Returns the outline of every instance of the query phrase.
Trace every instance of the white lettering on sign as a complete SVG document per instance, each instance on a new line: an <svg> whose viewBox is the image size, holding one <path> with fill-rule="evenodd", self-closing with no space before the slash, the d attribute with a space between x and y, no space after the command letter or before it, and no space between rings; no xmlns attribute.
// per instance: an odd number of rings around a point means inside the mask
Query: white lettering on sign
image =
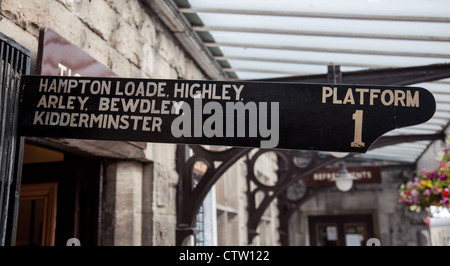
<svg viewBox="0 0 450 266"><path fill-rule="evenodd" d="M380 103L384 106L393 106L412 107L419 108L419 91L412 92L411 90L387 89L383 90L371 88L348 88L345 90L345 94L338 93L338 87L334 87L322 86L322 97L321 101L323 104L346 105L348 104L353 105L368 105L372 106ZM352 118L354 121L354 135L353 140L350 144L351 147L365 147L365 143L363 140L363 110L357 110L352 114ZM344 95L343 97L339 97L339 95Z"/></svg>
<svg viewBox="0 0 450 266"><path fill-rule="evenodd" d="M100 97L100 100L98 108L99 111L103 111L120 112L118 111L129 112L147 113L156 114L170 114L170 105L176 103L176 101L164 100L161 101L145 99L120 98L116 97L112 98Z"/></svg>
<svg viewBox="0 0 450 266"><path fill-rule="evenodd" d="M334 179L338 174L338 172L318 172L313 174L313 180L316 181L329 181ZM350 171L350 174L354 176L357 180L362 179L364 180L371 179L373 178L373 175L371 171Z"/></svg>
<svg viewBox="0 0 450 266"><path fill-rule="evenodd" d="M72 110L75 108L75 104L79 103L79 107L80 111L85 109L85 105L89 97L71 96L66 97L62 96L52 95L42 95L36 107L39 108L46 108L63 109L67 109Z"/></svg>
<svg viewBox="0 0 450 266"><path fill-rule="evenodd" d="M187 83L176 83L174 90L174 98L196 98L196 94L200 94L202 99L214 99L231 100L231 96L229 94L230 89L234 90L235 94L234 101L241 101L240 94L245 85L225 84L222 85L221 93L218 92L221 91L217 89L217 84L212 83L210 84L203 84L195 83L191 84Z"/></svg>
<svg viewBox="0 0 450 266"><path fill-rule="evenodd" d="M354 140L351 143L351 147L363 147L366 145L365 144L362 140L362 129L363 111L361 110L356 110L352 117L355 122L354 136Z"/></svg>
<svg viewBox="0 0 450 266"><path fill-rule="evenodd" d="M243 96L244 85L239 84L188 82L183 81L172 83L169 88L167 81L148 81L77 78L56 79L42 77L39 82L38 90L40 94L33 115L33 125L88 128L161 132L165 120L169 120L172 137L179 138L193 137L198 138L260 138L260 147L265 148L275 148L279 142L279 102L260 102L250 101L244 102ZM60 64L61 73L71 73L68 68ZM207 103L203 104L201 99L209 99Z"/></svg>
<svg viewBox="0 0 450 266"><path fill-rule="evenodd" d="M71 69L64 65L60 63L58 63L58 67L60 70L60 76L72 76L72 70L73 69ZM82 76L78 73L76 73L73 76Z"/></svg>
<svg viewBox="0 0 450 266"><path fill-rule="evenodd" d="M77 113L59 112L35 111L33 123L35 125L43 125L56 126L69 127L92 128L119 129L125 130L126 129L161 132L162 119L159 117L124 115L98 114Z"/></svg>
<svg viewBox="0 0 450 266"><path fill-rule="evenodd" d="M160 97L166 97L166 95L164 91L166 84L165 82L139 82L137 86L134 82L130 81L125 84L125 87L123 91L119 86L119 82L116 86L116 88L115 95L120 96L124 95L127 96L134 96L151 97L155 96Z"/></svg>
<svg viewBox="0 0 450 266"><path fill-rule="evenodd" d="M385 106L392 106L390 105L408 107L419 107L419 92L415 91L414 93L410 90L384 89L382 92L380 89L356 88L348 88L345 92L344 97L339 98L338 93L338 87L330 87L322 86L322 103L340 104L363 105L373 105L377 103L380 103Z"/></svg>

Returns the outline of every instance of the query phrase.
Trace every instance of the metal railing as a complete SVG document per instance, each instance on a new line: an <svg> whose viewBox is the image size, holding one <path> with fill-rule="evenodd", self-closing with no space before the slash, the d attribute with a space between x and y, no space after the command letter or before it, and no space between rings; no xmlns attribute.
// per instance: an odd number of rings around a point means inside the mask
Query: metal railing
<svg viewBox="0 0 450 266"><path fill-rule="evenodd" d="M15 245L16 228L17 224L19 198L21 178L22 159L24 138L17 135L17 125L19 101L20 81L22 75L29 74L30 70L30 52L25 48L11 39L0 33L0 53L1 57L0 94L0 215L0 246L11 245Z"/></svg>

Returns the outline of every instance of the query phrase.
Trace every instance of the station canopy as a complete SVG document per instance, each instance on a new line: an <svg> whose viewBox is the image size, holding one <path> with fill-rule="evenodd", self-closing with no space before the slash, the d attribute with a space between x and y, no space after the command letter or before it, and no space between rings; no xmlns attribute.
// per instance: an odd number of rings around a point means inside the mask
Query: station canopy
<svg viewBox="0 0 450 266"><path fill-rule="evenodd" d="M221 1L199 0L145 0L147 4L152 7L199 64L211 79L240 80L255 80L326 74L329 65L339 66L342 73L365 70L413 67L440 64L447 65L450 59L450 1L446 0L300 0L233 0ZM428 134L443 134L449 125L450 115L450 77L419 83L412 85L425 88L434 94L437 104L437 109L434 117L424 124L396 129L385 134L385 136ZM371 150L365 154L355 156L375 160L384 160L399 163L414 163L421 157L430 144L437 153L442 145L442 141L422 140L386 146Z"/></svg>

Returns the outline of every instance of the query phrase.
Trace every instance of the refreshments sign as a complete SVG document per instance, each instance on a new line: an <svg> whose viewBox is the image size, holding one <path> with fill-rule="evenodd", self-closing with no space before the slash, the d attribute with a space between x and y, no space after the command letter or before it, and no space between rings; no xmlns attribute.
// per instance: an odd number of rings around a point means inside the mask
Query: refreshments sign
<svg viewBox="0 0 450 266"><path fill-rule="evenodd" d="M381 183L381 168L377 166L352 166L347 168L348 172L355 177L354 184ZM318 187L335 186L335 182L330 182L337 176L340 169L339 167L335 167L331 168L324 168L319 171L314 173L310 175L305 178L305 182L306 186L311 187Z"/></svg>

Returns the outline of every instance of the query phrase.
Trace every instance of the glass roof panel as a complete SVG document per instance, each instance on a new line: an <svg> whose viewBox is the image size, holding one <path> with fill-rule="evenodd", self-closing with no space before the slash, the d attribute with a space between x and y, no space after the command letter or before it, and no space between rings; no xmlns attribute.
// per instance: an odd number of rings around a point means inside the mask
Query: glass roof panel
<svg viewBox="0 0 450 266"><path fill-rule="evenodd" d="M447 83L432 82L429 82L425 83L419 83L414 85L414 86L421 87L425 88L434 94L449 94L450 92L450 83L445 84Z"/></svg>
<svg viewBox="0 0 450 266"><path fill-rule="evenodd" d="M450 7L450 0L344 0L340 1L328 0L235 0L221 1L199 0L183 0L189 2L190 8L180 8L180 13L194 15L199 19L192 20L192 29L199 34L205 47L214 55L213 59L220 62L225 72L230 73L230 77L246 80L275 78L296 75L305 75L326 74L329 64L339 65L342 72L381 68L411 67L450 63L450 18L448 14ZM410 85L425 88L434 94L437 102L437 107L434 117L427 122L414 126L401 128L390 131L384 136L400 136L441 133L448 125L450 118L450 77L442 80ZM376 149L360 156L365 158L384 159L402 162L415 162L431 141L425 141L404 143ZM207 34L208 38L201 38Z"/></svg>
<svg viewBox="0 0 450 266"><path fill-rule="evenodd" d="M450 10L450 2L445 0L433 0L429 1L417 0L391 0L387 1L379 0L369 0L365 1L355 0L341 0L337 2L333 0L282 0L272 1L250 0L243 1L239 0L216 1L204 0L188 0L192 7L201 8L213 8L234 9L236 8L248 10L285 11L291 11L296 10L306 12L337 13L364 15L379 15L392 16L396 17L400 14L404 16L424 16L441 17L443 18L448 17L448 10Z"/></svg>
<svg viewBox="0 0 450 266"><path fill-rule="evenodd" d="M431 58L413 57L391 56L356 54L325 53L302 51L293 51L269 49L243 48L244 47L224 47L226 46L220 48L225 56L233 56L267 58L313 61L321 62L325 67L328 63L332 63L344 66L356 66L364 68L385 67L401 67L433 64L446 62L443 60L438 60ZM321 73L327 72L324 66Z"/></svg>
<svg viewBox="0 0 450 266"><path fill-rule="evenodd" d="M206 26L217 27L225 27L246 29L265 30L269 31L276 30L281 32L286 31L295 33L296 31L305 32L311 32L311 34L316 34L326 32L330 34L345 33L349 33L350 35L375 36L382 35L390 36L393 38L404 38L407 36L414 38L422 37L426 33L425 37L445 37L450 29L450 23L444 23L417 22L403 21L390 21L368 20L339 19L323 18L288 17L284 16L241 15L230 14L197 13Z"/></svg>
<svg viewBox="0 0 450 266"><path fill-rule="evenodd" d="M240 69L242 68L247 69L257 69L270 71L271 69L275 72L288 72L292 75L298 75L299 73L320 74L327 70L323 65L299 64L287 63L269 62L265 62L261 61L257 65L252 61L240 60L228 60L233 67L233 68ZM360 68L346 68L350 71L362 70Z"/></svg>
<svg viewBox="0 0 450 266"><path fill-rule="evenodd" d="M238 71L234 71L239 77L242 80L254 80L276 78L283 77L287 77L292 75L286 74L274 73L265 73L250 71L244 71L240 70Z"/></svg>
<svg viewBox="0 0 450 266"><path fill-rule="evenodd" d="M247 47L253 45L260 46L272 46L273 49L296 49L300 50L309 47L316 48L327 48L331 50L352 50L369 52L372 51L388 52L390 55L394 52L400 52L405 54L405 47L408 47L407 52L412 55L423 56L438 58L445 58L450 59L450 42L413 41L403 40L371 39L359 39L355 41L351 39L320 36L304 36L296 35L274 34L253 33L239 32L213 31L209 31L214 37L216 43L236 46Z"/></svg>

